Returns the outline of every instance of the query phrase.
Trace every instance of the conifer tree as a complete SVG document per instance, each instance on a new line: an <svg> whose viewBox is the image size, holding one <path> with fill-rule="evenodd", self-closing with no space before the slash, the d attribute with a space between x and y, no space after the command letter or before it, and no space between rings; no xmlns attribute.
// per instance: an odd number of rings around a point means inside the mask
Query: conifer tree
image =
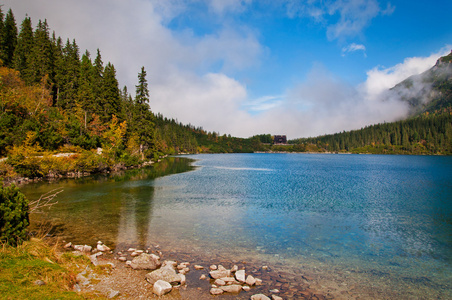
<svg viewBox="0 0 452 300"><path fill-rule="evenodd" d="M26 17L23 21L21 25L21 29L19 34L16 48L14 54L14 68L20 72L20 75L23 81L24 80L27 85L31 84L33 79L32 75L31 60L31 54L33 49L34 39L32 25L30 17Z"/></svg>
<svg viewBox="0 0 452 300"><path fill-rule="evenodd" d="M106 120L110 120L113 114L120 117L121 111L121 106L120 93L118 85L118 82L116 78L116 71L113 64L109 62L106 66L104 70L103 84L102 89L103 87L103 97L104 105L103 104L104 111L104 116Z"/></svg>
<svg viewBox="0 0 452 300"><path fill-rule="evenodd" d="M17 28L14 16L12 10L10 9L7 14L5 19L3 28L2 41L1 40L2 46L3 62L5 67L13 68L13 59L14 53L17 43Z"/></svg>
<svg viewBox="0 0 452 300"><path fill-rule="evenodd" d="M94 72L93 69L93 65L91 60L89 51L86 51L82 56L80 64L80 77L78 94L78 98L82 108L87 116L91 116L95 112L95 108L94 101L95 100L94 93L93 82L92 77Z"/></svg>
<svg viewBox="0 0 452 300"><path fill-rule="evenodd" d="M0 4L0 60L3 61L4 46L2 40L3 42L4 28L4 15L2 10L2 6ZM1 67L3 63L0 63L0 65Z"/></svg>
<svg viewBox="0 0 452 300"><path fill-rule="evenodd" d="M34 45L31 57L32 63L33 81L37 83L41 81L44 76L46 75L53 76L53 57L52 44L49 35L49 30L47 20L43 22L39 20L35 34Z"/></svg>
<svg viewBox="0 0 452 300"><path fill-rule="evenodd" d="M145 70L144 65L141 69L141 71L138 76L138 84L136 87L136 102L139 104L148 104L149 102L149 93L147 80L146 78L147 74Z"/></svg>
<svg viewBox="0 0 452 300"><path fill-rule="evenodd" d="M153 116L150 110L148 102L149 102L149 94L148 85L146 77L146 72L143 66L138 76L138 84L136 87L135 108L134 111L134 123L139 140L140 144L140 152L142 156L142 159L144 159L146 150L153 150L154 143L153 139L154 135L154 129Z"/></svg>

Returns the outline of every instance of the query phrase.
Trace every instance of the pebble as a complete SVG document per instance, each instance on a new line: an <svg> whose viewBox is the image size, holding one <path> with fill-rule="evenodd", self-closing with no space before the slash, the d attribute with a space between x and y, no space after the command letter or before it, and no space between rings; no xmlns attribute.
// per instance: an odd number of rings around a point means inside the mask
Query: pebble
<svg viewBox="0 0 452 300"><path fill-rule="evenodd" d="M216 270L219 268L215 265L211 265L209 268L211 269L209 270Z"/></svg>
<svg viewBox="0 0 452 300"><path fill-rule="evenodd" d="M128 261L127 260L127 258L122 256L123 257L119 257L118 260L124 262Z"/></svg>
<svg viewBox="0 0 452 300"><path fill-rule="evenodd" d="M245 285L241 288L245 291L247 291L251 290L251 287L247 285Z"/></svg>
<svg viewBox="0 0 452 300"><path fill-rule="evenodd" d="M214 282L214 284L218 286L222 286L226 285L226 282L224 280L220 279L216 279Z"/></svg>
<svg viewBox="0 0 452 300"><path fill-rule="evenodd" d="M251 296L251 300L271 300L270 298L262 294L256 294Z"/></svg>
<svg viewBox="0 0 452 300"><path fill-rule="evenodd" d="M248 275L245 282L250 286L252 286L256 284L256 280L252 275Z"/></svg>
<svg viewBox="0 0 452 300"><path fill-rule="evenodd" d="M272 300L283 300L283 298L275 295L272 295Z"/></svg>
<svg viewBox="0 0 452 300"><path fill-rule="evenodd" d="M200 270L204 269L204 267L200 265L194 265L194 267L196 270Z"/></svg>
<svg viewBox="0 0 452 300"><path fill-rule="evenodd" d="M171 284L167 282L162 280L158 280L158 281L154 283L153 287L153 291L155 295L161 296L170 292L171 292L172 288Z"/></svg>
<svg viewBox="0 0 452 300"><path fill-rule="evenodd" d="M210 294L215 295L219 295L223 293L223 290L218 288L211 288L210 290Z"/></svg>
<svg viewBox="0 0 452 300"><path fill-rule="evenodd" d="M44 281L40 280L37 280L33 283L36 285L42 286L46 284Z"/></svg>
<svg viewBox="0 0 452 300"><path fill-rule="evenodd" d="M206 275L202 274L200 277L200 280L205 280L207 278Z"/></svg>
<svg viewBox="0 0 452 300"><path fill-rule="evenodd" d="M243 283L244 282L246 281L245 276L245 270L239 270L235 272L235 277L238 281Z"/></svg>
<svg viewBox="0 0 452 300"><path fill-rule="evenodd" d="M277 289L273 289L269 291L272 293L277 293L281 292Z"/></svg>
<svg viewBox="0 0 452 300"><path fill-rule="evenodd" d="M225 292L234 293L240 293L241 289L242 291L242 286L240 285L235 284L231 285L223 286L219 287Z"/></svg>

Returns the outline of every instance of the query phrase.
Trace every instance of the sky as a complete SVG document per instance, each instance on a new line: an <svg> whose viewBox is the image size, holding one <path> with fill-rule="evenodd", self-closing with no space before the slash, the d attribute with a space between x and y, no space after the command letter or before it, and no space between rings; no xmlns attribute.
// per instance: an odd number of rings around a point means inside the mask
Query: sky
<svg viewBox="0 0 452 300"><path fill-rule="evenodd" d="M421 73L432 67L438 58L452 51L452 27L450 23L451 0L415 1L341 0L127 0L0 0L3 11L12 8L18 27L27 14L31 18L34 28L40 20L47 19L50 29L64 39L75 39L82 53L87 49L94 59L99 48L105 65L109 61L116 67L120 88L126 86L134 97L140 69L145 66L149 86L151 111L209 131L240 137L248 137L258 134L287 135L289 139L315 136L362 128L368 125L402 119L407 115L407 107L397 99L384 98L385 91L409 76Z"/></svg>

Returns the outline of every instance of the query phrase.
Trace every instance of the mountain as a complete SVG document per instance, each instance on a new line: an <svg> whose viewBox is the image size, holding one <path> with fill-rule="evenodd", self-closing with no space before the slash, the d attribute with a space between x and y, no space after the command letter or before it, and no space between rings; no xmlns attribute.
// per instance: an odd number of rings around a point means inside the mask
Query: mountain
<svg viewBox="0 0 452 300"><path fill-rule="evenodd" d="M408 103L410 108L409 115L410 117L419 115L426 112L433 113L442 109L447 108L452 106L452 50L449 55L439 58L434 66L430 69L418 75L411 76L395 86L388 92L388 97L396 97Z"/></svg>

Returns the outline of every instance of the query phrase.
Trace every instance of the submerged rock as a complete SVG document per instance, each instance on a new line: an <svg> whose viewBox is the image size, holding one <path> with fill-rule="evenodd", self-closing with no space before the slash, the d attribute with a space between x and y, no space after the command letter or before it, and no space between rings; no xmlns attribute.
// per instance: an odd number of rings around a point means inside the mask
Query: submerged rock
<svg viewBox="0 0 452 300"><path fill-rule="evenodd" d="M160 258L153 254L149 254L143 253L138 256L134 258L133 259L131 263L131 267L136 270L154 270L160 267L161 265Z"/></svg>

